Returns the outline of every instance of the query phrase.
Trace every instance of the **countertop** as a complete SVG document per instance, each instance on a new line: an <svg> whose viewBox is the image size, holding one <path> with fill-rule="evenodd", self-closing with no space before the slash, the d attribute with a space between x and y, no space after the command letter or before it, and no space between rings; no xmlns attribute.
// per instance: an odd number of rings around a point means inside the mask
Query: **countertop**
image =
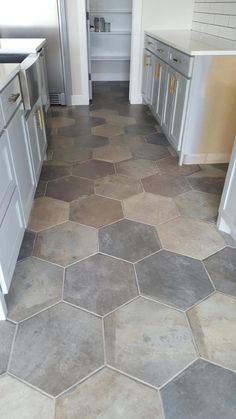
<svg viewBox="0 0 236 419"><path fill-rule="evenodd" d="M236 55L236 42L228 40L214 36L190 30L148 30L150 31L145 31L145 33L173 47L189 55Z"/></svg>
<svg viewBox="0 0 236 419"><path fill-rule="evenodd" d="M9 83L20 70L20 65L18 64L0 64L0 91Z"/></svg>
<svg viewBox="0 0 236 419"><path fill-rule="evenodd" d="M13 53L34 53L39 51L43 46L46 42L46 39L42 38L0 38L0 54Z"/></svg>

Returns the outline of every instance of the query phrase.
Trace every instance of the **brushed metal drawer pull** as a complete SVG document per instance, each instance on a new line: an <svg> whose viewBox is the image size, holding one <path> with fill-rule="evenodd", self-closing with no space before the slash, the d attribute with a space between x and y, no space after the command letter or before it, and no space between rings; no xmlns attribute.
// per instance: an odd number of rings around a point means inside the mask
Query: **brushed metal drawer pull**
<svg viewBox="0 0 236 419"><path fill-rule="evenodd" d="M162 49L157 49L158 52L163 53L164 53L164 50Z"/></svg>
<svg viewBox="0 0 236 419"><path fill-rule="evenodd" d="M181 64L181 60L177 59L172 57L172 61L177 62L175 63Z"/></svg>
<svg viewBox="0 0 236 419"><path fill-rule="evenodd" d="M155 45L153 43L149 41L148 44L149 45Z"/></svg>
<svg viewBox="0 0 236 419"><path fill-rule="evenodd" d="M16 93L18 94L11 94L9 98L8 97L8 102L13 103L15 103L20 96L20 93Z"/></svg>

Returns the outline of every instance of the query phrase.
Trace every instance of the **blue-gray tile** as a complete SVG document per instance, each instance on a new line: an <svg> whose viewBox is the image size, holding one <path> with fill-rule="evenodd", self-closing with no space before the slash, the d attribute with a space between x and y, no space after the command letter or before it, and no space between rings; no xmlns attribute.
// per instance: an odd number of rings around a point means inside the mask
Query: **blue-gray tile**
<svg viewBox="0 0 236 419"><path fill-rule="evenodd" d="M32 255L33 251L34 244L35 242L36 234L37 233L26 230L24 235L20 250L18 257L18 261L28 257Z"/></svg>
<svg viewBox="0 0 236 419"><path fill-rule="evenodd" d="M204 261L205 266L217 290L231 295L236 296L236 249L230 247L226 247L226 248L220 251L206 259Z"/></svg>
<svg viewBox="0 0 236 419"><path fill-rule="evenodd" d="M13 339L15 331L15 325L12 323L8 321L0 321L0 374L2 374L6 372L10 354Z"/></svg>

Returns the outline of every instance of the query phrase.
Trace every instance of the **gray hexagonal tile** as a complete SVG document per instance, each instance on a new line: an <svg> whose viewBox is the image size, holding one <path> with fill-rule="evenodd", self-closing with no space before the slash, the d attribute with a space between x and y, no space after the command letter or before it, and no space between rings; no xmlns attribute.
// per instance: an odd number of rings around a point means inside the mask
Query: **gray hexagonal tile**
<svg viewBox="0 0 236 419"><path fill-rule="evenodd" d="M134 381L116 372L109 369L103 369L103 370L87 380L83 383L61 397L57 399L56 412L56 419L76 419L80 417L84 419L92 419L100 417L104 419L117 419L122 417L128 419L163 419L160 398L159 394L153 389L147 387L140 383Z"/></svg>
<svg viewBox="0 0 236 419"><path fill-rule="evenodd" d="M175 200L181 214L189 217L197 219L211 222L215 222L218 212L220 201L220 196L203 192L191 190L187 192L176 197Z"/></svg>
<svg viewBox="0 0 236 419"><path fill-rule="evenodd" d="M162 174L158 174L142 179L143 186L146 192L148 192L169 197L174 197L190 190L191 188L186 177Z"/></svg>
<svg viewBox="0 0 236 419"><path fill-rule="evenodd" d="M222 250L204 260L204 264L217 290L236 296L236 249L229 247L227 247Z"/></svg>
<svg viewBox="0 0 236 419"><path fill-rule="evenodd" d="M124 145L108 145L95 150L94 150L93 154L93 158L95 159L109 162L114 163L130 159L132 158L132 155L130 151L128 146Z"/></svg>
<svg viewBox="0 0 236 419"><path fill-rule="evenodd" d="M55 409L53 400L39 392L10 376L6 375L0 379L0 395L1 393L0 403L1 419L17 419L21 418L28 419L39 419L41 418L54 419L54 411Z"/></svg>
<svg viewBox="0 0 236 419"><path fill-rule="evenodd" d="M135 262L159 250L161 246L156 230L154 227L128 220L122 220L109 226L104 227L99 230L99 247L101 252L126 260L131 262Z"/></svg>
<svg viewBox="0 0 236 419"><path fill-rule="evenodd" d="M158 167L162 173L181 176L187 176L192 174L201 170L200 166L196 165L184 165L180 166L178 163L179 160L178 157L171 156L166 158L159 161L158 162Z"/></svg>
<svg viewBox="0 0 236 419"><path fill-rule="evenodd" d="M9 318L15 321L20 321L59 301L62 295L63 277L63 269L59 267L33 257L31 257L17 263L9 293L6 297Z"/></svg>
<svg viewBox="0 0 236 419"><path fill-rule="evenodd" d="M68 202L74 201L80 197L90 195L94 193L94 185L93 181L73 176L68 177L49 182L48 183L46 191L46 195L53 198Z"/></svg>
<svg viewBox="0 0 236 419"><path fill-rule="evenodd" d="M74 145L82 147L95 148L101 147L105 146L109 144L109 139L105 137L93 135L82 135L84 136L80 136L74 139Z"/></svg>
<svg viewBox="0 0 236 419"><path fill-rule="evenodd" d="M43 198L38 198L34 201L29 220L28 227L31 231L37 232L64 222L68 220L69 216L69 203L47 197L41 197Z"/></svg>
<svg viewBox="0 0 236 419"><path fill-rule="evenodd" d="M98 244L97 231L93 228L81 225L72 222L68 222L39 233L36 240L34 250L34 255L38 257L52 262L62 266L66 266L96 253L98 249Z"/></svg>
<svg viewBox="0 0 236 419"><path fill-rule="evenodd" d="M136 270L141 293L152 298L164 303L172 305L180 309L185 310L205 297L212 293L214 289L201 262L191 258L183 256L163 250L147 258L136 264Z"/></svg>
<svg viewBox="0 0 236 419"><path fill-rule="evenodd" d="M122 126L109 124L105 124L97 127L92 128L92 134L95 135L107 137L110 137L118 135L124 134L124 129Z"/></svg>
<svg viewBox="0 0 236 419"><path fill-rule="evenodd" d="M198 259L203 259L220 250L225 246L225 241L217 230L215 226L205 222L192 219L185 217L179 217L166 223L158 226L158 233L163 246L168 250Z"/></svg>
<svg viewBox="0 0 236 419"><path fill-rule="evenodd" d="M20 324L17 334L10 366L10 372L22 379L52 395L55 396L68 388L104 364L103 355L102 328L101 320L95 316L63 303L60 303L54 307L42 312Z"/></svg>
<svg viewBox="0 0 236 419"><path fill-rule="evenodd" d="M0 374L2 374L6 372L10 354L11 350L12 343L15 331L15 325L12 323L8 321L0 321L0 343L1 341L0 348Z"/></svg>
<svg viewBox="0 0 236 419"><path fill-rule="evenodd" d="M33 249L36 237L36 234L37 233L26 230L24 235L20 250L18 257L18 261L19 261L28 257L32 255L33 251Z"/></svg>
<svg viewBox="0 0 236 419"><path fill-rule="evenodd" d="M201 360L198 360L191 366L163 389L161 390L161 394L163 402L165 415L166 419L201 419L205 418L214 419L232 419L235 417L236 405L235 393L236 389L236 375L229 371Z"/></svg>
<svg viewBox="0 0 236 419"><path fill-rule="evenodd" d="M72 170L70 166L62 165L63 166L58 165L54 165L50 164L51 165L44 165L41 172L40 179L46 181L54 180L63 177L71 175L71 170Z"/></svg>
<svg viewBox="0 0 236 419"><path fill-rule="evenodd" d="M143 190L141 183L139 180L129 177L117 175L112 175L99 179L95 183L95 193L99 195L115 199L122 200L134 195L141 193Z"/></svg>
<svg viewBox="0 0 236 419"><path fill-rule="evenodd" d="M170 198L165 197L144 192L144 193L136 195L124 200L123 204L124 214L127 218L137 221L153 225L158 225L166 222L179 216L179 213L176 205L174 201Z"/></svg>
<svg viewBox="0 0 236 419"><path fill-rule="evenodd" d="M160 145L151 144L145 143L147 144L143 144L132 146L131 149L132 153L134 157L140 159L144 159L156 161L169 156L170 154L167 147Z"/></svg>
<svg viewBox="0 0 236 419"><path fill-rule="evenodd" d="M151 134L146 137L147 143L151 144L162 145L167 147L168 145L169 147L169 143L165 135L165 134L157 132L152 134Z"/></svg>
<svg viewBox="0 0 236 419"><path fill-rule="evenodd" d="M70 211L70 220L82 224L88 225L92 227L97 228L107 225L124 218L121 203L112 199L105 198L100 196L93 195L89 197L81 198L77 201L71 202Z"/></svg>
<svg viewBox="0 0 236 419"><path fill-rule="evenodd" d="M130 125L125 127L125 133L131 133L137 135L148 135L148 134L156 132L155 124L157 124L155 120L154 119L154 123L149 123L145 121L143 122L145 123L138 123Z"/></svg>
<svg viewBox="0 0 236 419"><path fill-rule="evenodd" d="M73 163L80 162L88 160L92 157L92 151L88 148L84 147L74 146L75 147L70 147L63 149L59 149L54 152L53 158L53 162L59 162L59 164L62 162L73 164Z"/></svg>
<svg viewBox="0 0 236 419"><path fill-rule="evenodd" d="M101 178L115 173L114 165L112 163L103 161L101 160L89 160L89 161L75 165L73 168L72 174L76 176L87 178L93 180Z"/></svg>
<svg viewBox="0 0 236 419"><path fill-rule="evenodd" d="M200 354L204 358L236 371L236 330L235 326L236 322L236 300L235 298L216 293L189 311L188 316Z"/></svg>
<svg viewBox="0 0 236 419"><path fill-rule="evenodd" d="M66 269L66 273L64 295L64 299L74 304L96 313L100 315L104 315L138 295L135 275L133 266L127 262L121 261L105 255L97 254Z"/></svg>
<svg viewBox="0 0 236 419"><path fill-rule="evenodd" d="M141 298L112 313L105 318L105 337L107 360L108 364L145 382L158 387L162 385L185 367L196 358L196 354L190 331L186 320L184 314L152 301Z"/></svg>
<svg viewBox="0 0 236 419"><path fill-rule="evenodd" d="M158 173L159 171L156 163L150 160L142 159L134 159L122 162L116 164L117 173L124 175L133 177L141 179Z"/></svg>
<svg viewBox="0 0 236 419"><path fill-rule="evenodd" d="M221 195L222 193L225 181L225 177L194 177L190 176L188 179L193 189L204 192Z"/></svg>

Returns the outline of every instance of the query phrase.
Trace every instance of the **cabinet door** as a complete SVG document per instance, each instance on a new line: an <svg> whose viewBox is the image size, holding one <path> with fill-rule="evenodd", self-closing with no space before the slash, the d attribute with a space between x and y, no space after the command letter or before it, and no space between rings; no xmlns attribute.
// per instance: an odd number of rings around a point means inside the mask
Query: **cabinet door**
<svg viewBox="0 0 236 419"><path fill-rule="evenodd" d="M20 200L17 188L14 193L0 228L0 284L4 295L8 292L18 256L25 229L24 226L24 222L22 216Z"/></svg>
<svg viewBox="0 0 236 419"><path fill-rule="evenodd" d="M36 185L34 179L31 158L28 142L28 136L27 136L23 110L19 108L10 123L7 129L8 134L11 153L13 161L15 176L19 191L25 222L27 224L29 215L31 208L34 193Z"/></svg>
<svg viewBox="0 0 236 419"><path fill-rule="evenodd" d="M153 65L154 65L153 77L154 79L153 86L152 101L151 106L154 114L159 123L162 124L163 107L164 103L165 84L166 72L166 65L163 61L156 57L155 56Z"/></svg>
<svg viewBox="0 0 236 419"><path fill-rule="evenodd" d="M4 131L0 138L0 226L8 206L11 198L16 186L14 171L12 161L11 154L9 146L7 134Z"/></svg>
<svg viewBox="0 0 236 419"><path fill-rule="evenodd" d="M172 120L170 132L170 140L177 151L179 151L181 147L183 132L184 124L188 95L189 85L190 81L186 78L178 73L175 73L174 78L173 84L174 94L174 98L172 114Z"/></svg>
<svg viewBox="0 0 236 419"><path fill-rule="evenodd" d="M145 50L144 55L144 59L143 78L143 96L145 103L149 105L151 102L152 91L153 75L152 55L152 54Z"/></svg>
<svg viewBox="0 0 236 419"><path fill-rule="evenodd" d="M41 104L39 104L35 112L35 125L37 133L38 141L38 145L41 158L41 162L42 161L44 160L47 146L47 140L45 128L44 117L42 108Z"/></svg>
<svg viewBox="0 0 236 419"><path fill-rule="evenodd" d="M163 118L162 126L163 130L169 139L171 130L172 116L173 106L175 98L175 92L173 86L173 82L175 74L175 71L173 70L168 66L167 65L166 76L165 88L164 97Z"/></svg>

